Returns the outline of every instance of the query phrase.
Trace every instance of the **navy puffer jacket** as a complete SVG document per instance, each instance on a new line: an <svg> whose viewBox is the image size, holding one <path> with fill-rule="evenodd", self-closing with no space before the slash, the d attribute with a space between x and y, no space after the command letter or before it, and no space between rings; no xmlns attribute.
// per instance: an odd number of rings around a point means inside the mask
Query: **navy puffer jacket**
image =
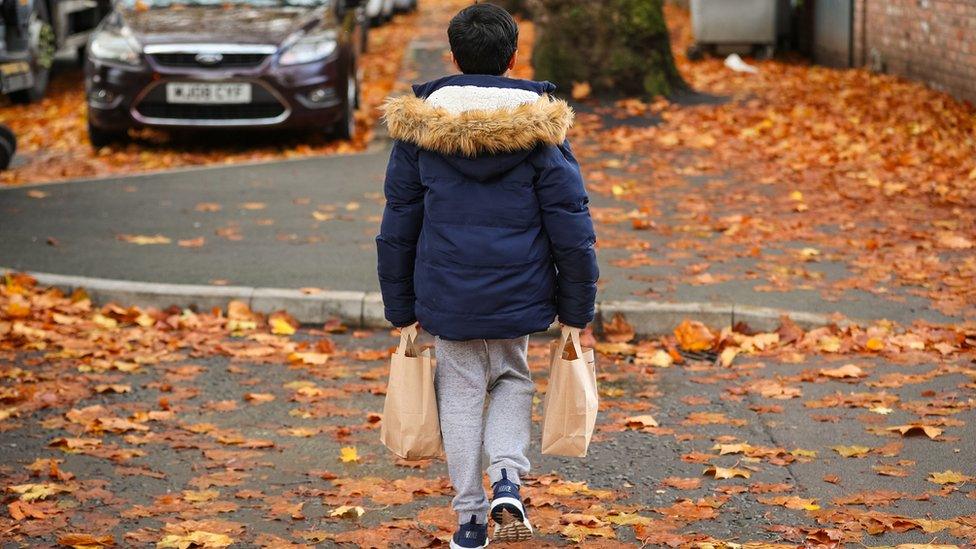
<svg viewBox="0 0 976 549"><path fill-rule="evenodd" d="M566 136L574 114L566 102L549 97L553 84L482 75L455 75L413 87L416 95L393 98L385 104L385 118L394 141L385 181L386 206L377 243L379 276L387 320L400 327L418 320L428 332L450 340L513 338L547 329L557 315L564 324L581 327L592 321L598 272L594 249L595 237L582 178Z"/></svg>

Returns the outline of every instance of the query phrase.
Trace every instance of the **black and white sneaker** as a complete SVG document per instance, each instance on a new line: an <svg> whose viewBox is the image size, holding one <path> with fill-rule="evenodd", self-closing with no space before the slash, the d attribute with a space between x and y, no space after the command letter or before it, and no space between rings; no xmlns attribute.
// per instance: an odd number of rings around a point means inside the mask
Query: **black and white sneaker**
<svg viewBox="0 0 976 549"><path fill-rule="evenodd" d="M478 524L475 515L472 515L469 522L461 524L453 536L450 543L450 549L467 549L482 548L487 546L489 542L487 534L487 524Z"/></svg>
<svg viewBox="0 0 976 549"><path fill-rule="evenodd" d="M505 469L501 469L502 479L493 484L493 494L489 513L495 524L493 539L497 541L508 542L517 542L531 539L533 531L526 514L519 491L520 486L509 480Z"/></svg>

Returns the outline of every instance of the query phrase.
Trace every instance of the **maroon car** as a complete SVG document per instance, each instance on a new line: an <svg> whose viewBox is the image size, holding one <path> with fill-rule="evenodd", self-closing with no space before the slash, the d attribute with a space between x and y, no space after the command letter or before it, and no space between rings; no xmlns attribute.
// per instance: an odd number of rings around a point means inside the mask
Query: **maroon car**
<svg viewBox="0 0 976 549"><path fill-rule="evenodd" d="M354 113L358 103L357 61L362 29L361 0L122 0L89 39L85 69L89 134L93 146L99 147L125 137L128 128L151 127L182 128L323 128L342 138L351 138L355 130Z"/></svg>

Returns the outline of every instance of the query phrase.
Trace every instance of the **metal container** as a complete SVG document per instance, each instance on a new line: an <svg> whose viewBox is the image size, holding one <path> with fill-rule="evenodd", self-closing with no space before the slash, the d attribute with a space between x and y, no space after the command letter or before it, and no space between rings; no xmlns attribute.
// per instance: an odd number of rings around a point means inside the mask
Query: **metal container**
<svg viewBox="0 0 976 549"><path fill-rule="evenodd" d="M699 58L705 49L712 49L716 46L727 45L764 47L764 54L773 55L778 39L789 32L790 18L790 0L691 0L691 16L695 43L688 52L690 58Z"/></svg>

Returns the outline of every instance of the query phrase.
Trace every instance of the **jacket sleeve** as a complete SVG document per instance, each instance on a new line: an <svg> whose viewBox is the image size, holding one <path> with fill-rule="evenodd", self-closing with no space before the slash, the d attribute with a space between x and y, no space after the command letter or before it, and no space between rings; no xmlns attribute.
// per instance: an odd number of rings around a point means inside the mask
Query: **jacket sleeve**
<svg viewBox="0 0 976 549"><path fill-rule="evenodd" d="M376 238L378 262L378 275L384 304L386 320L399 327L415 323L414 268L417 244L423 220L425 190L421 183L418 165L418 148L411 144L396 140L393 147L387 169L384 187L386 202L380 233Z"/></svg>
<svg viewBox="0 0 976 549"><path fill-rule="evenodd" d="M536 193L541 207L543 225L548 235L557 272L557 312L560 321L565 324L582 328L594 319L596 284L599 277L599 271L594 248L596 239L588 207L588 199L578 165L567 140L560 146L548 146L542 150L540 162L537 166Z"/></svg>

